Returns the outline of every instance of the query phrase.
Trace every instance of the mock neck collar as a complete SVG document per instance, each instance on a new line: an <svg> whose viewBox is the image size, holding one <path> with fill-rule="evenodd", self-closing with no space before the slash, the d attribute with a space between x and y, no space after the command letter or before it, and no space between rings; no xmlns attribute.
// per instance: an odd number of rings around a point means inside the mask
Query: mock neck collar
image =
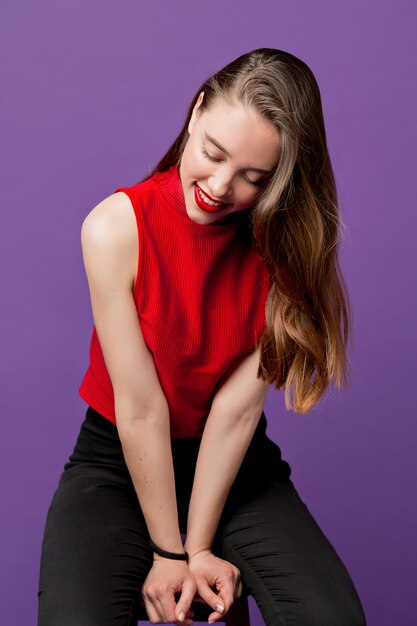
<svg viewBox="0 0 417 626"><path fill-rule="evenodd" d="M243 211L227 216L227 220L221 223L205 224L201 224L191 219L186 210L184 193L178 167L177 165L172 165L169 169L163 172L158 172L152 177L166 200L182 217L190 229L201 234L224 233L239 230L248 226L248 219L249 211Z"/></svg>

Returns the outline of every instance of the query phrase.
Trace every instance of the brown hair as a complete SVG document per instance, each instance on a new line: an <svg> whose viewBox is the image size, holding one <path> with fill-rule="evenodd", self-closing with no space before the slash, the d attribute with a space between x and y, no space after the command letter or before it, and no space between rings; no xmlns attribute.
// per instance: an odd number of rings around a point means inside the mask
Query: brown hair
<svg viewBox="0 0 417 626"><path fill-rule="evenodd" d="M271 278L271 285L266 304L266 324L258 345L261 354L258 377L280 389L285 383L285 403L287 408L305 414L318 402L332 381L340 388L342 383L348 383L348 359L346 347L352 324L349 297L338 259L338 247L343 225L338 207L336 184L327 146L320 91L313 73L303 61L288 52L271 48L259 48L240 56L205 81L197 90L190 105L183 128L165 155L146 178L179 164L188 138L188 124L200 92L205 91L200 111L208 109L218 98L238 102L256 112L275 126L279 134L281 146L280 159L275 172L268 179L251 211L251 221L254 240ZM293 406L290 397L291 386L293 390Z"/></svg>

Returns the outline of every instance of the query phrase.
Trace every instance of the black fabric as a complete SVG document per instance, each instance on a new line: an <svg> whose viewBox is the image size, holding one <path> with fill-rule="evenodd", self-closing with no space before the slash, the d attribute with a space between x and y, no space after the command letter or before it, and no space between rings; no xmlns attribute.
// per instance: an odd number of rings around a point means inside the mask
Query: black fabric
<svg viewBox="0 0 417 626"><path fill-rule="evenodd" d="M152 564L152 551L148 544L149 534L124 458L116 426L89 406L73 451L64 467L47 513L41 553L38 600L38 626L134 626L144 609L140 602L140 588ZM366 624L362 605L350 576L334 548L324 535L294 487L289 464L281 458L281 450L266 434L266 418L264 412L224 507L212 549L213 553L236 565L241 571L244 592L253 596L267 626L362 626ZM172 440L172 446L180 530L185 534L188 507L200 439Z"/></svg>

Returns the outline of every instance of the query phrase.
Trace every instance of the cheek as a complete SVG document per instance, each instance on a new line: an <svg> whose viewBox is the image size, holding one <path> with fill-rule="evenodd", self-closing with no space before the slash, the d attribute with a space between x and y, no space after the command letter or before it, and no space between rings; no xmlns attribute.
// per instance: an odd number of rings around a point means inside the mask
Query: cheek
<svg viewBox="0 0 417 626"><path fill-rule="evenodd" d="M259 191L256 189L251 189L246 183L242 183L242 187L239 192L238 199L238 203L246 208L254 204L259 196Z"/></svg>
<svg viewBox="0 0 417 626"><path fill-rule="evenodd" d="M194 163L200 168L202 167L207 169L209 167L210 161L203 156L205 155L203 155L199 144L198 144L192 147L192 158Z"/></svg>
<svg viewBox="0 0 417 626"><path fill-rule="evenodd" d="M187 167L187 170L195 175L203 168L207 165L205 160L201 153L201 150L189 140L184 150L183 157L185 166Z"/></svg>
<svg viewBox="0 0 417 626"><path fill-rule="evenodd" d="M255 191L247 193L245 200L241 204L243 208L251 208L255 205L261 194L261 190L260 192L258 188Z"/></svg>

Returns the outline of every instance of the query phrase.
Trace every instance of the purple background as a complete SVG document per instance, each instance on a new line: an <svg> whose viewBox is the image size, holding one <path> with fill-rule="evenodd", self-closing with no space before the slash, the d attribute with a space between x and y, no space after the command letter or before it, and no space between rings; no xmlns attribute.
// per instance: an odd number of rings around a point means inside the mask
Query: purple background
<svg viewBox="0 0 417 626"><path fill-rule="evenodd" d="M291 466L295 486L349 570L363 602L369 626L412 626L416 613L416 384L416 243L416 56L415 51L416 5L410 1L329 2L325 0L281 2L153 0L149 2L70 1L46 0L39 2L2 0L0 8L1 152L1 349L2 480L0 622L9 626L28 626L36 622L38 572L42 535L47 509L61 471L72 449L87 407L78 395L78 387L87 366L92 317L80 246L80 225L89 211L118 186L133 184L155 165L180 130L193 93L205 78L242 53L264 46L286 49L309 63L321 88L329 145L347 230L340 259L351 293L355 324L355 342L350 354L353 373L350 387L340 392L333 390L321 407L304 416L285 411L283 392L270 389L265 410L269 423L268 431ZM253 599L249 600L254 626L263 624Z"/></svg>

